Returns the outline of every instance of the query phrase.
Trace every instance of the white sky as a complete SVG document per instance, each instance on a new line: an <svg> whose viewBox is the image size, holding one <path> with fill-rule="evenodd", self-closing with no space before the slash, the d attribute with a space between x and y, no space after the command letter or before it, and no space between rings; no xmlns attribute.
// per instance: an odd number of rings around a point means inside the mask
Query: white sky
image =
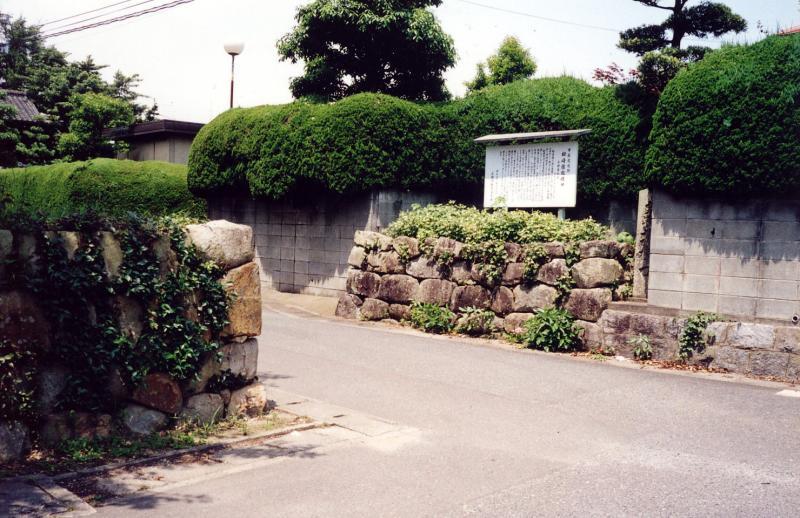
<svg viewBox="0 0 800 518"><path fill-rule="evenodd" d="M110 65L105 72L109 78L114 70L140 74L143 80L139 90L157 100L162 118L207 122L228 107L230 59L221 47L226 40L240 40L246 43L245 52L236 60L236 106L250 106L290 102L289 79L301 72L302 66L279 62L275 42L293 27L296 7L309 0L196 0L192 3L107 26L50 39L50 43L77 59L92 55L98 63ZM543 17L606 28L621 29L664 19L665 11L644 7L630 0L446 0L435 12L446 31L454 38L459 60L457 65L446 73L447 86L455 95L464 95L463 83L474 75L475 65L494 52L505 35L515 35L532 51L539 65L536 77L567 73L589 80L594 68L616 62L626 67L635 66L635 57L616 48L619 35L615 32L558 23L482 7L471 2ZM800 24L798 0L725 0L733 10L747 19L750 28L746 34L729 38L725 41L755 41L762 38L755 25L759 20L770 29ZM120 0L0 0L0 11L23 17L32 23L43 23L115 3ZM164 4L170 0L152 0L134 10ZM98 14L93 14L45 27L50 29Z"/></svg>

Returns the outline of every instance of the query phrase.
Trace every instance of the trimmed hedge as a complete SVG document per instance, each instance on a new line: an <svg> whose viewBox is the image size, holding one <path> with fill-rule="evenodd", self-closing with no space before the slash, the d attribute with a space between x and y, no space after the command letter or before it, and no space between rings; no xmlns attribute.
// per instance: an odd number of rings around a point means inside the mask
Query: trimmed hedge
<svg viewBox="0 0 800 518"><path fill-rule="evenodd" d="M206 204L204 200L194 197L186 187L186 166L155 161L145 162L108 159L96 159L83 162L62 163L24 168L0 169L0 194L7 198L5 209L11 213L23 213L50 218L59 218L89 211L106 216L123 216L130 212L153 216L177 214L200 218L206 217Z"/></svg>
<svg viewBox="0 0 800 518"><path fill-rule="evenodd" d="M800 187L800 36L771 37L753 45L728 47L712 53L680 74L669 83L661 98L655 115L650 147L647 154L646 173L650 183L683 193L721 193L734 196L770 193L791 193Z"/></svg>
<svg viewBox="0 0 800 518"><path fill-rule="evenodd" d="M189 158L189 187L193 192L205 194L216 191L245 190L256 196L277 199L314 190L338 193L351 193L378 187L410 189L419 188L448 192L474 189L482 184L484 171L484 147L472 142L474 138L488 133L533 131L590 127L595 131L582 141L580 168L582 196L596 199L639 189L644 151L635 133L639 121L636 110L617 100L613 88L599 89L575 78L563 77L523 81L489 88L451 103L437 104L414 103L379 94L359 94L331 104L313 104L302 100L288 105L229 110L204 127L194 141Z"/></svg>

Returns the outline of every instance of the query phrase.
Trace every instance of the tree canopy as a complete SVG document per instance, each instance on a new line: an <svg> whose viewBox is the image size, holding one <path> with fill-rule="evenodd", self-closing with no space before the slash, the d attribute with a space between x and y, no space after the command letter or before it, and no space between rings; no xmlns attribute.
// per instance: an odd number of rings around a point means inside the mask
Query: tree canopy
<svg viewBox="0 0 800 518"><path fill-rule="evenodd" d="M642 57L637 70L638 82L649 92L658 95L663 91L666 85L686 64L702 59L710 49L703 46L693 46L681 47L686 36L703 39L712 36L718 37L730 32L741 32L747 29L747 22L740 16L736 14L725 4L705 1L689 7L691 0L671 0L666 3L660 0L632 0L640 4L668 12L666 20L658 24L646 24L623 31L620 35L619 47Z"/></svg>
<svg viewBox="0 0 800 518"><path fill-rule="evenodd" d="M147 106L138 102L140 95L135 91L141 79L135 74L129 76L117 71L110 83L104 80L100 73L105 67L94 62L91 55L80 61L68 61L68 54L46 44L37 26L28 25L23 18L12 19L9 15L0 13L0 37L4 43L0 52L0 89L22 90L44 116L33 124L20 128L11 124L14 112L6 103L0 111L0 166L11 166L47 163L54 160L110 156L115 149L100 136L104 127L129 124L137 120L152 120L157 113L157 105Z"/></svg>
<svg viewBox="0 0 800 518"><path fill-rule="evenodd" d="M533 76L537 67L536 63L529 50L524 47L517 38L510 36L504 39L497 52L488 58L486 65L481 63L477 65L476 77L471 82L467 82L466 85L469 91L476 91L490 85L498 85L507 84L522 79L527 79ZM490 71L487 75L485 67Z"/></svg>
<svg viewBox="0 0 800 518"><path fill-rule="evenodd" d="M452 38L444 32L429 7L441 5L442 0L317 0L298 8L296 16L297 26L280 40L277 45L281 59L293 62L303 61L305 65L304 75L292 79L291 90L295 98L307 97L325 100L336 100L361 92L387 93L404 99L438 101L449 97L442 75L444 71L455 64L456 54Z"/></svg>

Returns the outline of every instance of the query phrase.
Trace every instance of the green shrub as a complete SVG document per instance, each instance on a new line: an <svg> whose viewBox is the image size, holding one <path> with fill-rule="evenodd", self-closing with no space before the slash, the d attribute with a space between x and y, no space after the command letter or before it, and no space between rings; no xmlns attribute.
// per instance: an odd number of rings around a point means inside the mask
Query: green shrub
<svg viewBox="0 0 800 518"><path fill-rule="evenodd" d="M492 311L471 306L459 309L462 315L456 327L456 332L469 335L482 335L490 332L493 328L493 322L496 316Z"/></svg>
<svg viewBox="0 0 800 518"><path fill-rule="evenodd" d="M36 355L36 346L25 341L13 344L6 340L0 340L0 419L6 420L27 419L31 418L35 411L35 387L32 382L35 373Z"/></svg>
<svg viewBox="0 0 800 518"><path fill-rule="evenodd" d="M90 161L66 163L11 169L0 169L0 190L7 198L5 210L9 212L57 218L89 211L108 216L122 216L129 212L157 216L171 214L183 214L201 219L206 216L206 202L193 196L187 189L185 166L160 162L142 162L108 159L95 159Z"/></svg>
<svg viewBox="0 0 800 518"><path fill-rule="evenodd" d="M719 316L712 313L698 312L687 319L679 338L679 345L678 358L683 361L690 359L695 352L702 352L705 348L708 342L708 336L707 329L709 324L720 320Z"/></svg>
<svg viewBox="0 0 800 518"><path fill-rule="evenodd" d="M570 313L563 309L553 307L538 310L533 317L524 324L524 331L521 337L522 343L527 347L548 352L561 351L569 351L575 349L579 343L579 333L574 318Z"/></svg>
<svg viewBox="0 0 800 518"><path fill-rule="evenodd" d="M450 309L435 304L415 302L411 306L410 315L409 319L413 326L418 328L427 332L440 334L449 333L453 328L456 316Z"/></svg>
<svg viewBox="0 0 800 518"><path fill-rule="evenodd" d="M750 46L730 46L714 52L682 72L670 82L660 99L656 113L646 163L646 175L651 183L679 193L717 193L733 196L768 193L792 193L800 186L800 35L771 37Z"/></svg>
<svg viewBox="0 0 800 518"><path fill-rule="evenodd" d="M203 193L225 190L241 190L265 198L278 199L311 190L350 194L375 188L427 189L445 192L471 192L483 185L485 148L472 140L487 133L589 128L594 132L581 140L580 185L582 197L596 198L636 192L640 188L644 149L636 131L639 120L636 109L620 101L612 88L596 88L578 79L563 77L524 81L488 88L468 97L443 104L415 103L380 94L359 94L331 104L315 104L301 100L288 105L229 110L205 126L194 140L189 159L189 185L192 192Z"/></svg>
<svg viewBox="0 0 800 518"><path fill-rule="evenodd" d="M646 361L652 359L653 351L652 342L649 336L640 334L629 339L628 344L633 346L632 353L635 360Z"/></svg>
<svg viewBox="0 0 800 518"><path fill-rule="evenodd" d="M435 204L422 207L416 205L410 210L402 213L387 229L388 235L416 237L421 240L430 237L447 237L467 243L477 244L494 241L519 243L523 244L555 241L572 242L607 238L611 234L609 229L591 219L577 220L560 220L554 215L535 211L529 212L518 210L484 210L452 203L445 204ZM496 255L494 250L480 250L473 253Z"/></svg>

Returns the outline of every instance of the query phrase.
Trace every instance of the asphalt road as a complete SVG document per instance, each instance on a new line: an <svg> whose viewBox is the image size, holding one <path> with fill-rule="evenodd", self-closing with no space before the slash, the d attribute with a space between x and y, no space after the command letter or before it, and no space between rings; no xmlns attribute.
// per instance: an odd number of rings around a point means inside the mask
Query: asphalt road
<svg viewBox="0 0 800 518"><path fill-rule="evenodd" d="M800 516L800 398L777 396L779 388L715 380L518 350L457 339L443 339L269 311L266 315L260 353L261 378L273 387L397 423L403 430L365 440L341 440L304 455L287 455L251 469L189 483L158 495L147 495L99 508L99 516L231 517L322 516Z"/></svg>

